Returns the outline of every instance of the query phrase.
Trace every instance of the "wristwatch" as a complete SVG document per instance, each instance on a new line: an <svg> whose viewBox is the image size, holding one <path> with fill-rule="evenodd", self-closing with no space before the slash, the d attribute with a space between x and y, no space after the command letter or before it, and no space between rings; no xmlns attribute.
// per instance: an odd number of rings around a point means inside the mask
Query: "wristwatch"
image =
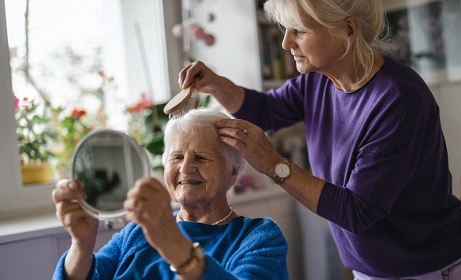
<svg viewBox="0 0 461 280"><path fill-rule="evenodd" d="M274 182L277 184L279 184L283 182L283 180L290 176L291 172L291 163L288 159L284 158L282 161L275 166Z"/></svg>
<svg viewBox="0 0 461 280"><path fill-rule="evenodd" d="M198 242L196 242L192 244L191 255L190 259L185 263L177 268L172 265L170 265L170 270L174 272L179 275L181 274L185 274L189 272L197 266L204 258L205 257L204 252L202 248Z"/></svg>

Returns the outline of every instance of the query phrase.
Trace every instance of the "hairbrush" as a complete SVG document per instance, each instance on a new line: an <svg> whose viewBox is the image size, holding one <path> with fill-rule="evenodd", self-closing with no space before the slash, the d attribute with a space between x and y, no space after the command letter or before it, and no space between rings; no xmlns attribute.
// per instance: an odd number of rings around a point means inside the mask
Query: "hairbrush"
<svg viewBox="0 0 461 280"><path fill-rule="evenodd" d="M194 81L193 81L191 86L187 88L182 90L167 103L164 108L164 113L169 115L169 119L176 119L181 117L191 110L196 107L196 103L194 98L192 97Z"/></svg>

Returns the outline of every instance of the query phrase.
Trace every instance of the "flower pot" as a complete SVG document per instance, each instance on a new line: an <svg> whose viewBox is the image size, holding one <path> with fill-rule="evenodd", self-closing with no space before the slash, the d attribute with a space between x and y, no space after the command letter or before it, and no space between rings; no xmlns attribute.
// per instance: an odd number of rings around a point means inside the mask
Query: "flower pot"
<svg viewBox="0 0 461 280"><path fill-rule="evenodd" d="M41 164L25 165L21 166L22 180L23 184L42 183L46 182L50 182L52 179L52 171L50 165L47 163L43 163Z"/></svg>

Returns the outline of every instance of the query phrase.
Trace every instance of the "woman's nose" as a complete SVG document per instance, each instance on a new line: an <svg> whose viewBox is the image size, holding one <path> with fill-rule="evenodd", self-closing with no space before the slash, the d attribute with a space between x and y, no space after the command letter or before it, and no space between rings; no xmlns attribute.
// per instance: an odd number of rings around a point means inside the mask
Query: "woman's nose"
<svg viewBox="0 0 461 280"><path fill-rule="evenodd" d="M186 159L188 158L184 159L182 163L181 164L180 168L180 172L185 173L187 173L196 172L197 170L196 164L194 160L192 159Z"/></svg>
<svg viewBox="0 0 461 280"><path fill-rule="evenodd" d="M288 50L293 49L294 42L291 37L291 33L287 28L284 33L284 36L282 42L282 47L284 50Z"/></svg>

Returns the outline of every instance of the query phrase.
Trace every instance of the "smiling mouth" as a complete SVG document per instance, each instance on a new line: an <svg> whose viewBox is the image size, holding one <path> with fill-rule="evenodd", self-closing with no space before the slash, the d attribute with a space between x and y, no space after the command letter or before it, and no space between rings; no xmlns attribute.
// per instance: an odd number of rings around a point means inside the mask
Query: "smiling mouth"
<svg viewBox="0 0 461 280"><path fill-rule="evenodd" d="M185 181L181 181L180 180L179 185L197 185L201 183L201 181L191 180L187 180Z"/></svg>
<svg viewBox="0 0 461 280"><path fill-rule="evenodd" d="M293 55L294 60L297 61L304 59L304 56L301 56Z"/></svg>

